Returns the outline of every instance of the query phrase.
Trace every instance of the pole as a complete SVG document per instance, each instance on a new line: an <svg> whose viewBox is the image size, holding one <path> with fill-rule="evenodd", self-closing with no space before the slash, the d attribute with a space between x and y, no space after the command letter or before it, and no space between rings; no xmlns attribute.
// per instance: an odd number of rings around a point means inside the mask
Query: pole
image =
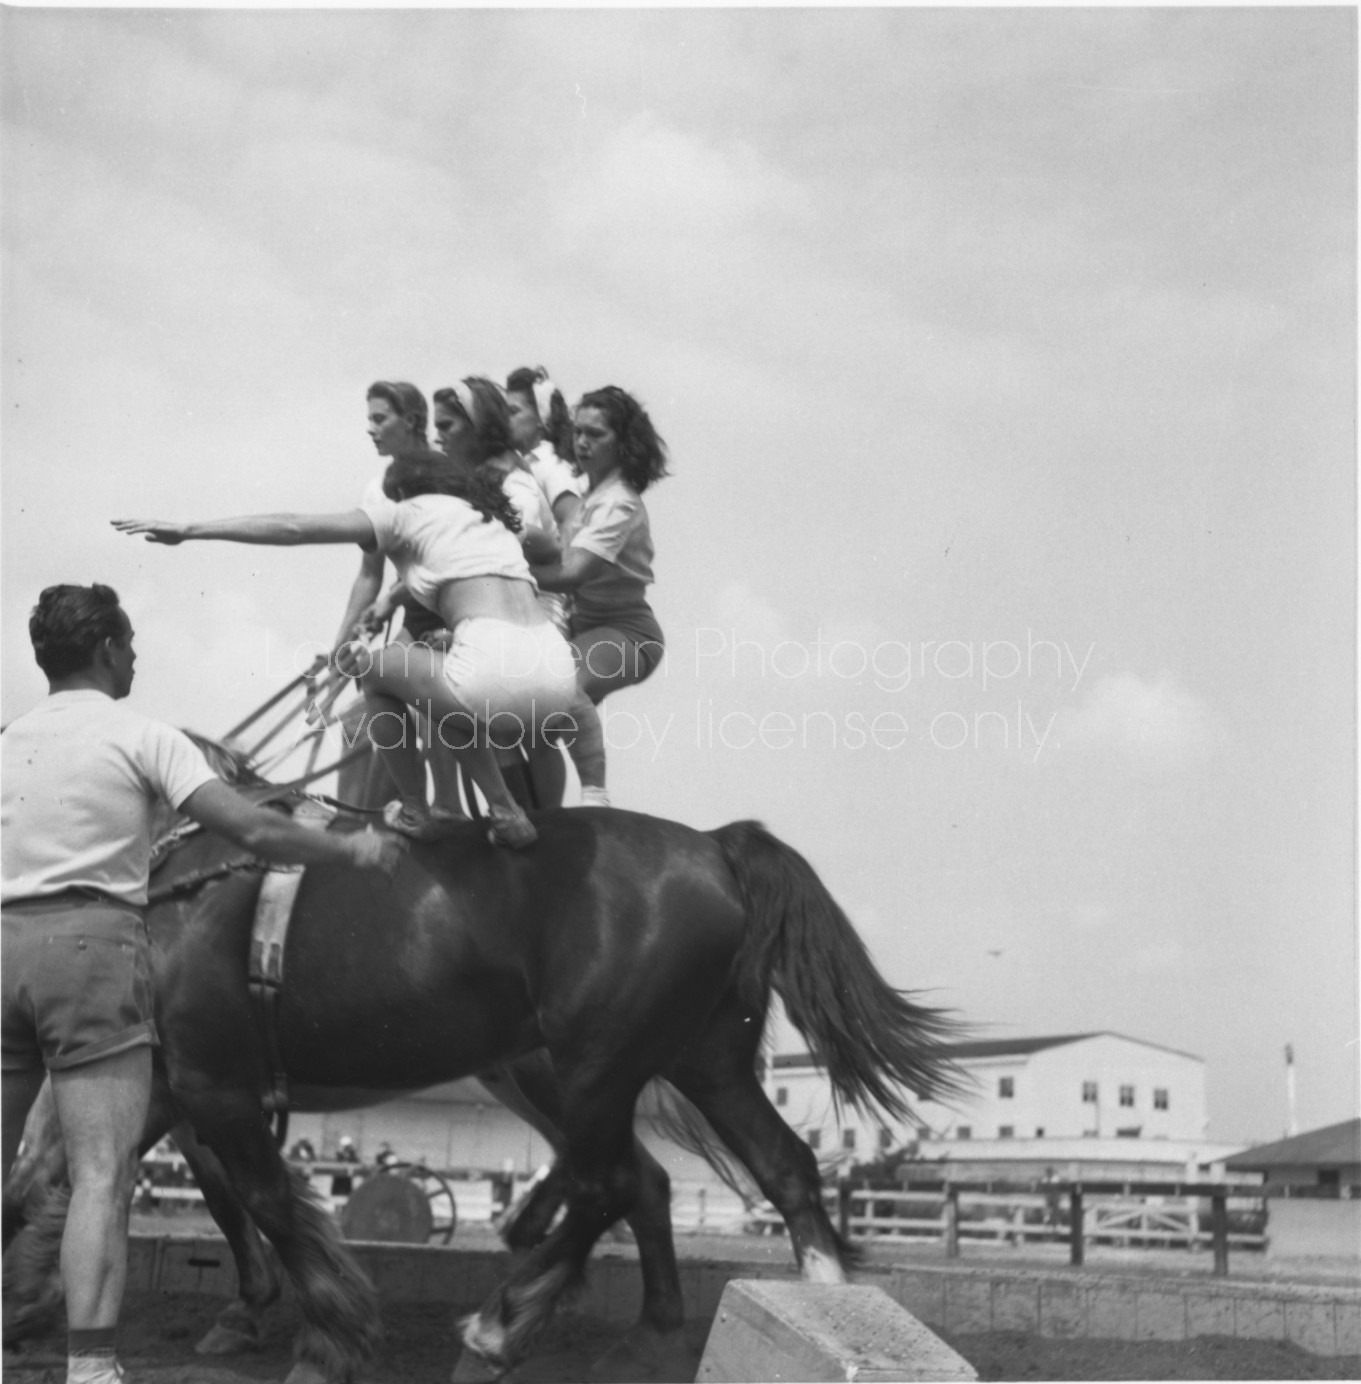
<svg viewBox="0 0 1361 1384"><path fill-rule="evenodd" d="M1299 1133L1296 1109L1296 1084L1293 1045L1288 1043L1284 1049L1286 1069L1287 1109L1287 1124L1286 1137L1294 1137Z"/></svg>
<svg viewBox="0 0 1361 1384"><path fill-rule="evenodd" d="M1213 1275L1219 1277L1228 1277L1228 1231L1227 1196L1223 1191L1216 1191L1211 1198L1211 1220L1214 1263L1213 1268Z"/></svg>
<svg viewBox="0 0 1361 1384"><path fill-rule="evenodd" d="M1080 1184L1072 1188L1070 1204L1070 1263L1075 1266L1081 1266L1084 1262L1083 1196Z"/></svg>

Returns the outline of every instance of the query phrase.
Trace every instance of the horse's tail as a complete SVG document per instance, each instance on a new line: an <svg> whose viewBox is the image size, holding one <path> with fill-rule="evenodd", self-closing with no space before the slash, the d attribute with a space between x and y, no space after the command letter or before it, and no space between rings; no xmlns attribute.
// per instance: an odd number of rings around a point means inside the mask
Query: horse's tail
<svg viewBox="0 0 1361 1384"><path fill-rule="evenodd" d="M764 1013L772 987L782 1000L789 1018L808 1043L812 1059L827 1072L836 1098L862 1108L871 1103L900 1120L911 1114L903 1091L911 1091L919 1100L936 1099L963 1091L968 1079L949 1057L948 1044L964 1034L964 1026L945 1011L921 1005L883 980L852 924L805 859L756 822L742 820L708 833L718 844L743 894L749 926L734 963L733 979L743 1001Z"/></svg>

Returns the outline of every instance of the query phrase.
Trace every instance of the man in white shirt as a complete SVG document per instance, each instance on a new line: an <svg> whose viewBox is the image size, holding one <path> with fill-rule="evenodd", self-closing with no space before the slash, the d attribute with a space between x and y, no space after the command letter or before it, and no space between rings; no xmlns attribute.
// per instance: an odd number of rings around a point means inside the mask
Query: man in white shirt
<svg viewBox="0 0 1361 1384"><path fill-rule="evenodd" d="M128 1208L151 1085L151 1049L156 1043L148 941L142 912L146 902L153 820L168 806L272 862L308 864L328 861L393 872L403 847L388 834L331 835L302 828L277 813L254 806L219 780L185 734L122 706L134 679L133 630L111 587L65 585L44 589L29 621L36 659L49 680L49 697L9 725L0 740L2 859L0 866L0 1054L3 1070L3 1173L12 1166L27 1113L45 1077L50 1075L68 1157L73 1192L61 1252L69 1334L68 1384L116 1384L115 1332L126 1272Z"/></svg>

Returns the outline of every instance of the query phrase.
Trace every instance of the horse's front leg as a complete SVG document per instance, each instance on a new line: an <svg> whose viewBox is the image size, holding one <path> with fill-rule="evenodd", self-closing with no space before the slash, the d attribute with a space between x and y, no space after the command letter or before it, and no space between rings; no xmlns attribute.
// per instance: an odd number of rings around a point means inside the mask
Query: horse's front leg
<svg viewBox="0 0 1361 1384"><path fill-rule="evenodd" d="M199 1092L176 1087L177 1100L194 1125L196 1135L217 1156L235 1198L275 1248L297 1294L303 1324L295 1343L295 1363L287 1384L352 1384L365 1362L371 1358L380 1334L376 1295L371 1283L345 1246L333 1221L301 1174L289 1169L271 1138L252 1090L224 1090L218 1085Z"/></svg>
<svg viewBox="0 0 1361 1384"><path fill-rule="evenodd" d="M279 1277L266 1252L260 1233L236 1197L224 1167L212 1150L198 1140L187 1121L175 1127L171 1135L192 1173L210 1213L228 1241L238 1273L239 1297L222 1310L212 1328L195 1346L197 1354L218 1356L259 1349L264 1311L278 1298L281 1288Z"/></svg>

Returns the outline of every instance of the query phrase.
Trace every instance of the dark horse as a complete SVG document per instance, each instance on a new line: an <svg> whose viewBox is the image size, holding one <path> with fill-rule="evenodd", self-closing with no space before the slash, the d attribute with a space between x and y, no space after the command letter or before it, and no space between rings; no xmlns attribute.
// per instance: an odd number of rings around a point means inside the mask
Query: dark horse
<svg viewBox="0 0 1361 1384"><path fill-rule="evenodd" d="M775 993L843 1098L903 1112L902 1087L939 1095L952 1077L942 1049L951 1025L884 984L845 916L803 859L753 822L705 833L632 813L576 809L539 815L540 843L515 854L488 846L472 825L412 851L393 881L342 868L312 868L304 876L289 937L278 1030L282 1058L300 1107L367 1102L492 1069L537 1051L550 1058L566 1215L463 1329L467 1348L500 1371L521 1357L604 1229L626 1213L672 1265L664 1190L641 1159L632 1129L635 1100L647 1081L661 1076L692 1102L785 1218L805 1276L841 1279L843 1249L823 1209L816 1161L767 1101L754 1069L768 1006ZM165 869L184 890L151 911L165 1087L234 1200L271 1240L296 1289L303 1318L297 1378L350 1379L372 1347L377 1327L373 1293L327 1218L291 1178L261 1116L259 1095L264 1059L249 1008L244 974L258 877L227 843L200 834L181 846ZM679 1322L679 1286L652 1282L654 1305L673 1294Z"/></svg>

